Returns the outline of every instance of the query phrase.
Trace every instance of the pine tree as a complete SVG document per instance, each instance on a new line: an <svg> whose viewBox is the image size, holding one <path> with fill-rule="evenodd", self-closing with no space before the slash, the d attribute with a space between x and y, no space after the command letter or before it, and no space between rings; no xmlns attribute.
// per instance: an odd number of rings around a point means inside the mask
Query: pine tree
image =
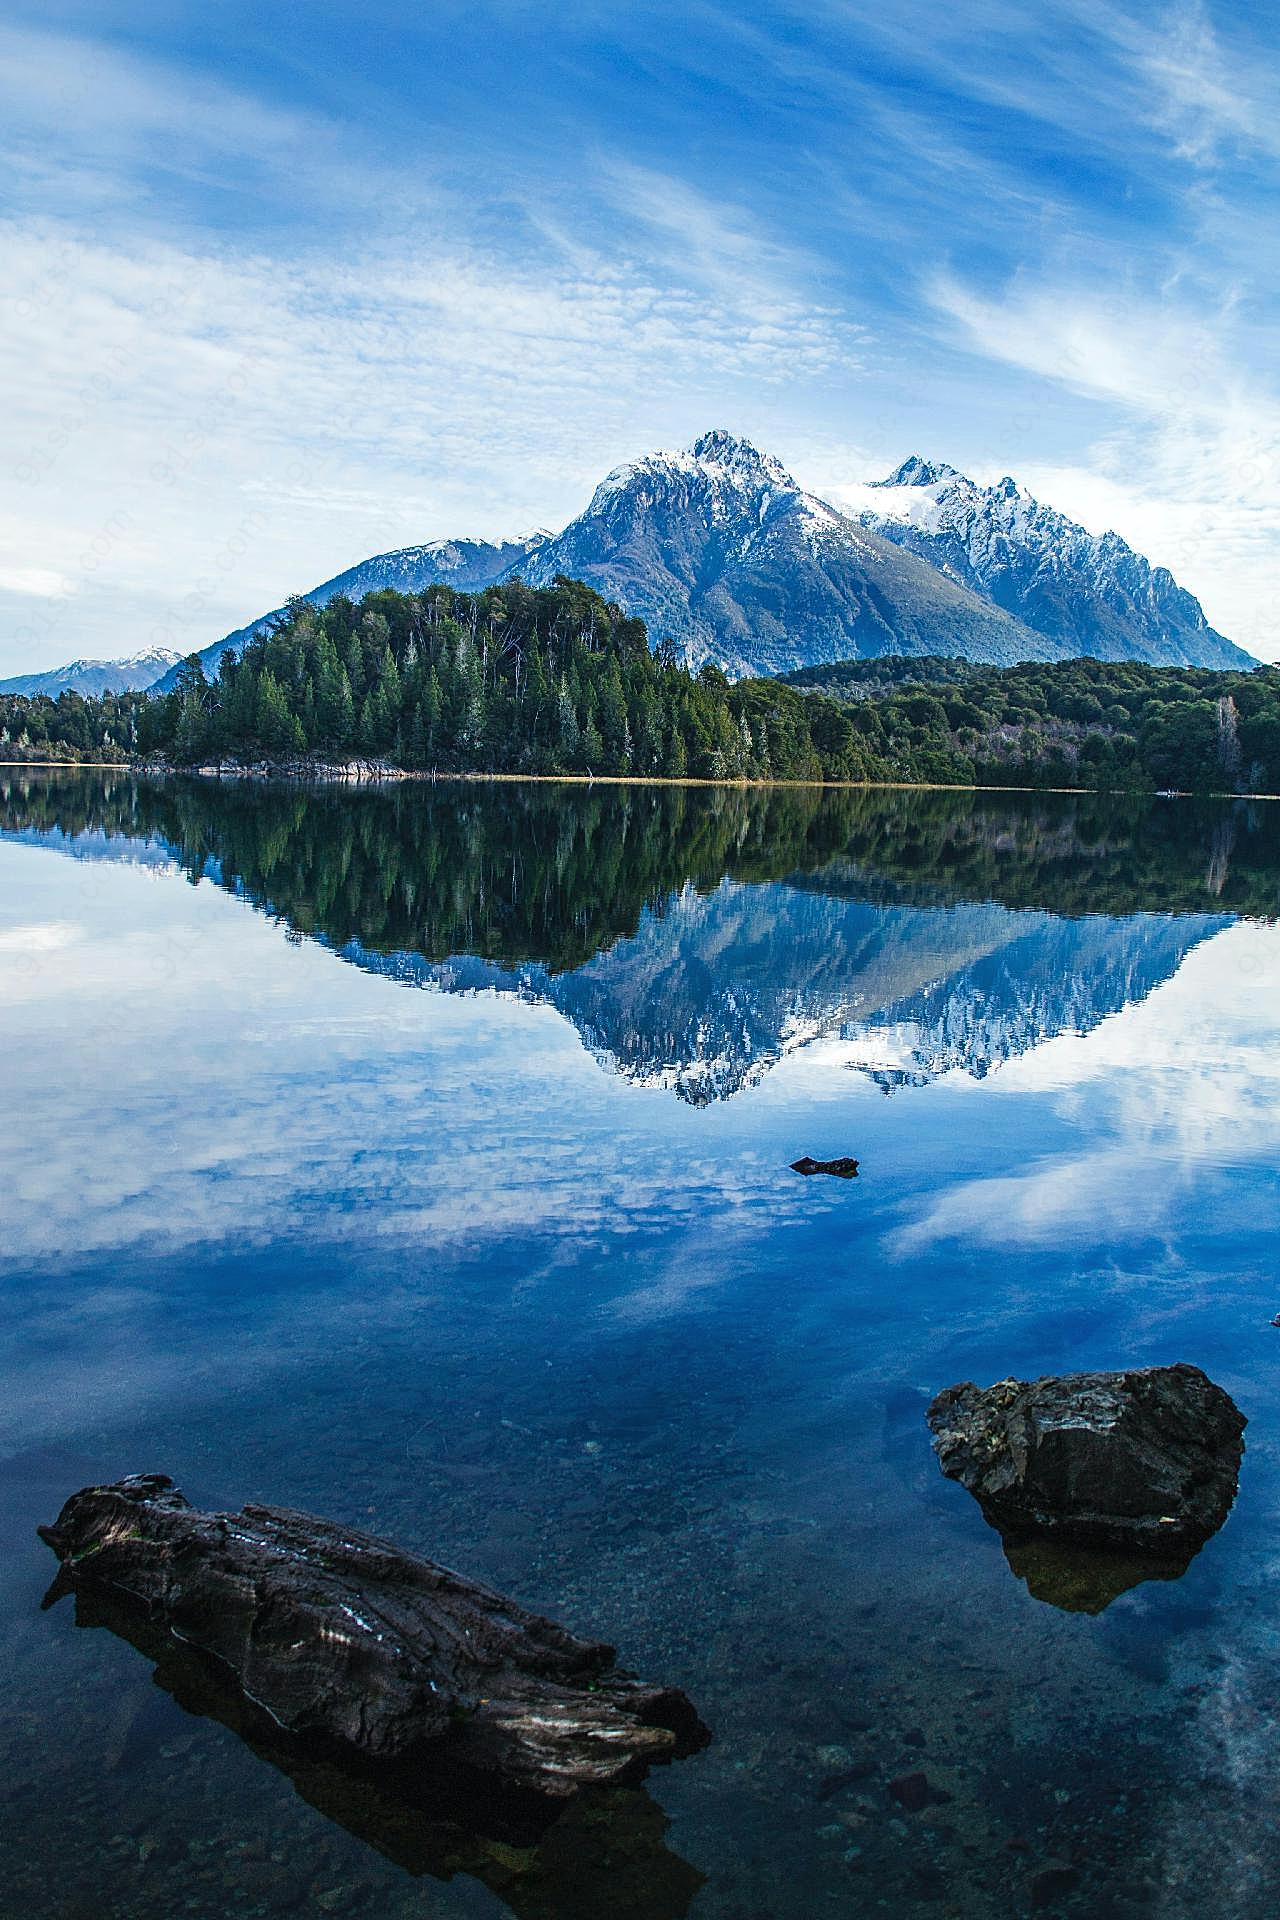
<svg viewBox="0 0 1280 1920"><path fill-rule="evenodd" d="M264 670L258 682L256 706L255 730L259 743L267 753L287 751L296 745L295 724L284 692L271 670Z"/></svg>

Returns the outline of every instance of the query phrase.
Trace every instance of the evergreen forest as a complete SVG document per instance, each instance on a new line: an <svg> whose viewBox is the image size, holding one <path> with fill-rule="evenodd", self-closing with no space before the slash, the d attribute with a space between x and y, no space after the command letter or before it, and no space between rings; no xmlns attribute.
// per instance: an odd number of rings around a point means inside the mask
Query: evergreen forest
<svg viewBox="0 0 1280 1920"><path fill-rule="evenodd" d="M1280 791L1280 668L1224 673L1076 659L994 668L942 657L873 659L807 668L782 680L759 678L730 682L714 664L693 671L665 641L651 648L644 624L580 583L564 579L539 591L514 580L469 596L440 585L410 596L383 590L357 604L339 596L321 610L300 599L210 681L196 655L183 662L171 691L87 697L0 696L0 760L87 760L192 767L227 763L294 768L366 759L417 772L709 780L824 781L1243 792Z"/></svg>

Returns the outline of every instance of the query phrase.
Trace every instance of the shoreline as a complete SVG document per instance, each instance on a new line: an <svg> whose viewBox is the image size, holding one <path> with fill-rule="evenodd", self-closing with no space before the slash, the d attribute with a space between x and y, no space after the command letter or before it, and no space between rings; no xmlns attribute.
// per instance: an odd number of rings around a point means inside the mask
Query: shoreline
<svg viewBox="0 0 1280 1920"><path fill-rule="evenodd" d="M787 790L1041 794L1260 802L1280 802L1280 792L1243 792L934 782L676 778L660 776L567 773L545 774L405 769L374 763L324 763L308 768L284 765L177 767L113 761L0 761L0 771L108 771L144 778L254 781L264 784L366 787L402 784L526 784L686 788L748 791Z"/></svg>

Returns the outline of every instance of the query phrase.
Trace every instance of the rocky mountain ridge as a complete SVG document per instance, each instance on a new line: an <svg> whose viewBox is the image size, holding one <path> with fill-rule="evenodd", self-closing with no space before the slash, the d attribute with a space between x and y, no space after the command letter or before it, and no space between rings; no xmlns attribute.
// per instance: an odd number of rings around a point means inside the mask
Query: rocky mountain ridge
<svg viewBox="0 0 1280 1920"><path fill-rule="evenodd" d="M580 578L646 621L654 638L673 639L694 666L714 661L733 677L784 672L803 663L869 655L955 651L990 662L1056 657L1055 649L1017 621L800 487L779 461L722 430L713 430L680 453L650 455L614 470L597 488L584 514L530 558L523 575L533 585L547 585L559 574Z"/></svg>
<svg viewBox="0 0 1280 1920"><path fill-rule="evenodd" d="M875 503L857 513L861 524L932 564L949 578L975 592L1074 653L1088 653L1107 660L1133 659L1159 665L1189 665L1236 669L1254 664L1250 656L1210 627L1196 598L1180 587L1166 568L1153 566L1112 530L1097 536L1035 498L1010 475L985 488L948 465L927 462L914 454L883 481L871 483L864 492Z"/></svg>

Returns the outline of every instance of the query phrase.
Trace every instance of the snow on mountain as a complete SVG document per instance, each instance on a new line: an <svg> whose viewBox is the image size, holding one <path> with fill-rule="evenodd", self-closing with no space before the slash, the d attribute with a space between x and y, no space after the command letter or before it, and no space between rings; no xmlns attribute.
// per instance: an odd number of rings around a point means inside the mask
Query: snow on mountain
<svg viewBox="0 0 1280 1920"><path fill-rule="evenodd" d="M693 664L716 661L731 675L775 673L846 658L935 653L995 664L1087 654L1165 664L1248 667L1257 663L1208 626L1196 600L1111 533L1096 538L1007 479L984 489L950 466L912 456L885 480L860 488L844 510L804 490L779 460L721 428L679 451L651 453L614 469L598 484L584 512L556 536L543 531L509 542L440 539L373 557L323 583L305 596L319 606L343 592L354 599L382 587L414 592L439 581L470 592L518 575L534 586L548 586L559 574L580 578L646 621L653 639L671 638ZM200 655L209 674L227 648L238 649L277 615L271 613L216 642Z"/></svg>
<svg viewBox="0 0 1280 1920"><path fill-rule="evenodd" d="M87 697L147 689L182 657L171 649L149 648L124 659L108 661L84 658L75 660L54 669L11 677L0 682L0 693L31 696L44 695L54 698L67 691L73 691Z"/></svg>
<svg viewBox="0 0 1280 1920"><path fill-rule="evenodd" d="M949 465L929 463L913 455L883 481L869 483L855 495L860 523L932 564L949 578L979 594L1072 653L1088 653L1104 659L1136 659L1150 663L1235 668L1255 666L1254 659L1210 627L1197 600L1178 585L1166 568L1154 567L1111 530L1098 537L1035 498L1008 475L991 487L982 487Z"/></svg>
<svg viewBox="0 0 1280 1920"><path fill-rule="evenodd" d="M558 574L580 578L646 621L653 636L673 638L692 662L715 661L732 675L783 672L804 664L868 655L950 652L990 662L1057 657L1061 649L800 487L779 461L723 430L713 430L681 452L652 454L618 468L600 484L583 514L537 552L521 571L532 585L547 584Z"/></svg>
<svg viewBox="0 0 1280 1920"><path fill-rule="evenodd" d="M331 579L305 596L318 607L342 593L356 601L369 592L387 589L410 593L441 580L463 592L489 584L497 577L517 569L553 537L542 529L518 539L497 544L469 538L441 539L376 556Z"/></svg>

